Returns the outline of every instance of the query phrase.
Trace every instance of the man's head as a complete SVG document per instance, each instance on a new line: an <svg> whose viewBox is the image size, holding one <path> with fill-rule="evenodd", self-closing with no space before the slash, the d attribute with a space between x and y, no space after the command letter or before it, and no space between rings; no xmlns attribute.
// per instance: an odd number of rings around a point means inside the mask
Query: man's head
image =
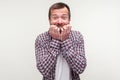
<svg viewBox="0 0 120 80"><path fill-rule="evenodd" d="M66 25L70 23L70 17L71 17L70 13L70 9L68 5L64 3L60 2L58 3L56 3L51 6L49 10L49 14L48 14L50 25L56 25L58 27L64 27L62 26Z"/></svg>

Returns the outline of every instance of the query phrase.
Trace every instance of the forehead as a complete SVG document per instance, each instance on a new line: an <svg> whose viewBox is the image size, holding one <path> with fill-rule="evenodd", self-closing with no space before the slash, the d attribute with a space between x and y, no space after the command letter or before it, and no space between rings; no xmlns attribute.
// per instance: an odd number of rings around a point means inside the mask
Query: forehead
<svg viewBox="0 0 120 80"><path fill-rule="evenodd" d="M68 14L68 9L66 7L59 9L55 9L51 10L51 15L55 15L60 14L58 15L62 14L60 15L67 14Z"/></svg>

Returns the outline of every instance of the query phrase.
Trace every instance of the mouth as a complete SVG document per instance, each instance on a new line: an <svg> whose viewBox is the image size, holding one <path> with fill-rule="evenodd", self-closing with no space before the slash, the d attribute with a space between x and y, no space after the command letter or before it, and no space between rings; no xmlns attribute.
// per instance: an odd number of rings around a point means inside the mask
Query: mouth
<svg viewBox="0 0 120 80"><path fill-rule="evenodd" d="M61 24L56 24L57 27L63 27L65 25Z"/></svg>

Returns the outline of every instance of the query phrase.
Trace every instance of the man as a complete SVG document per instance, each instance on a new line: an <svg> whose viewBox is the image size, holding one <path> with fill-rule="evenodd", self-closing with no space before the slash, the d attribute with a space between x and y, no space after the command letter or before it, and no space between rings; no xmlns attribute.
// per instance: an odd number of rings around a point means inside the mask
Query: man
<svg viewBox="0 0 120 80"><path fill-rule="evenodd" d="M85 70L86 65L86 61L84 47L84 42L83 37L80 32L71 30L70 21L70 16L71 18L70 11L70 10L67 4L60 2L52 5L49 10L49 19L50 27L48 31L39 35L36 40L35 43L35 51L37 67L39 71L40 71L43 76L43 80L80 80L79 75L80 74Z"/></svg>

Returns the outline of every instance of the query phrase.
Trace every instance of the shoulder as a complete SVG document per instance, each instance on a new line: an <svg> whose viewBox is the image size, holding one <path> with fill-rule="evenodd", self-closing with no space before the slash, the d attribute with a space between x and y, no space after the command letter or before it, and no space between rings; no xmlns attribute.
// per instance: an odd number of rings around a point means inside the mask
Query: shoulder
<svg viewBox="0 0 120 80"><path fill-rule="evenodd" d="M73 40L78 41L84 38L83 37L83 36L80 31L74 31L73 29L70 33L70 38Z"/></svg>
<svg viewBox="0 0 120 80"><path fill-rule="evenodd" d="M36 39L35 42L39 42L40 44L44 44L48 42L50 39L51 38L48 32L44 32L44 33L39 34Z"/></svg>
<svg viewBox="0 0 120 80"><path fill-rule="evenodd" d="M36 39L38 39L42 41L48 40L50 37L48 32L44 32L44 33L39 34Z"/></svg>

